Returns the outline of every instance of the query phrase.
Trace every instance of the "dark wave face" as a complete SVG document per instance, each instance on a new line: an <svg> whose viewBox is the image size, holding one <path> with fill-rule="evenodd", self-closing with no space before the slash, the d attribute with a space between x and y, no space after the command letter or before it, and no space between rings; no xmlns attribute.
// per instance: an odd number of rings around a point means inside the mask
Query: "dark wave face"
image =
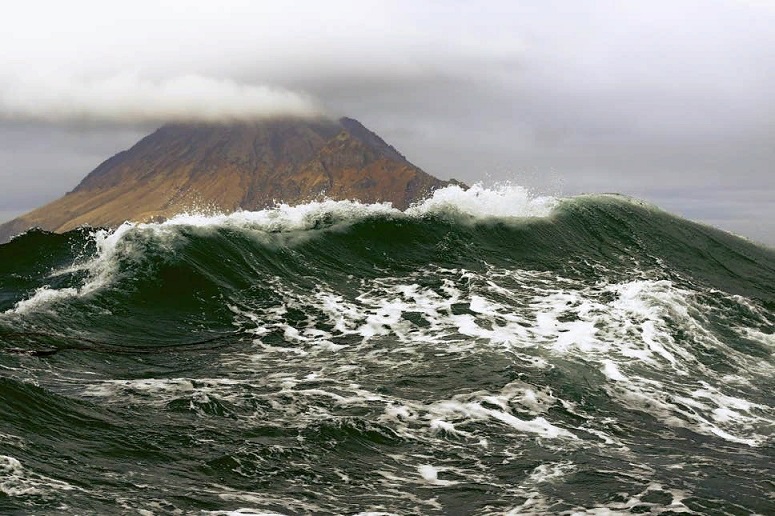
<svg viewBox="0 0 775 516"><path fill-rule="evenodd" d="M401 212L382 205L331 202L226 216L182 216L162 224L125 225L114 231L79 230L62 235L31 231L0 247L0 513L64 514L171 513L237 514L372 513L408 514L643 513L774 514L775 252L720 231L671 216L651 206L619 196L586 196L567 199L531 198L520 188L460 190L451 186L423 205Z"/></svg>

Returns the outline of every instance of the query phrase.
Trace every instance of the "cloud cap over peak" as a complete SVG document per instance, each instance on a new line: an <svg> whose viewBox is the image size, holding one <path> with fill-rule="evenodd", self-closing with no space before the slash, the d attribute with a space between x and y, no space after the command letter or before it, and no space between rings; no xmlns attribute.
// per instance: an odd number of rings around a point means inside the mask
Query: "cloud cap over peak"
<svg viewBox="0 0 775 516"><path fill-rule="evenodd" d="M145 79L136 74L123 73L105 78L87 80L58 77L44 77L9 79L0 82L0 117L12 120L29 120L59 123L76 122L141 123L163 123L169 121L238 121L280 116L318 116L323 110L310 96L280 88L263 85L243 84L230 79L219 79L193 74L157 80Z"/></svg>

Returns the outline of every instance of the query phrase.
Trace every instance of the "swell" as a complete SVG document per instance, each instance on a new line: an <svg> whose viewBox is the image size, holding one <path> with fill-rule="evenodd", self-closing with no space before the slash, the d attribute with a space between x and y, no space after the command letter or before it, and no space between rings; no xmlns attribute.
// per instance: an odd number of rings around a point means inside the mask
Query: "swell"
<svg viewBox="0 0 775 516"><path fill-rule="evenodd" d="M482 198L483 209L469 199L445 199L442 195L425 205L402 212L383 206L341 202L315 203L302 207L212 217L186 216L161 224L126 225L114 231L81 229L60 235L33 230L0 247L0 324L6 342L36 341L39 349L47 349L39 332L67 328L66 335L54 332L54 336L70 339L72 348L99 342L108 347L125 345L125 336L144 336L136 346L200 345L232 334L233 306L248 298L253 305L278 303L277 282L300 292L312 292L322 283L337 286L345 296L352 277L365 281L382 277L407 275L427 265L483 273L489 266L545 272L586 281L671 280L678 286L693 289L715 289L755 300L770 312L775 304L775 252L727 233L675 217L649 205L619 196L587 196L540 204L521 197L522 204L510 212Z"/></svg>

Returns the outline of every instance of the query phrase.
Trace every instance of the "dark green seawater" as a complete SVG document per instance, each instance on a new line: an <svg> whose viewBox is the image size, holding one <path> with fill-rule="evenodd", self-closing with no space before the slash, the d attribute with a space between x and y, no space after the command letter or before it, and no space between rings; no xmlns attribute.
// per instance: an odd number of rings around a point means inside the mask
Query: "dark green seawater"
<svg viewBox="0 0 775 516"><path fill-rule="evenodd" d="M589 196L558 200L529 198L520 188L450 190L404 213L384 207L331 202L226 216L186 216L162 224L126 225L113 232L83 229L60 235L33 230L0 247L0 514L504 514L591 514L628 513L775 514L775 251L620 196Z"/></svg>

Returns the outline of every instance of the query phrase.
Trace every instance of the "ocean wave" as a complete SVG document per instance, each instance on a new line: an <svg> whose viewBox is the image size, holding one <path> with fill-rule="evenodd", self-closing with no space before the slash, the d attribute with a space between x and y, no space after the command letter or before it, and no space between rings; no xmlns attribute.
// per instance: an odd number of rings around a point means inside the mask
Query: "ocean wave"
<svg viewBox="0 0 775 516"><path fill-rule="evenodd" d="M389 206L330 201L227 215L188 214L155 224L126 224L114 230L78 230L61 236L31 231L0 248L0 511L77 512L221 512L235 506L244 514L280 512L517 513L688 511L769 512L773 412L775 265L773 252L626 197L590 195L564 199L534 197L516 186L445 190L402 213Z"/></svg>

